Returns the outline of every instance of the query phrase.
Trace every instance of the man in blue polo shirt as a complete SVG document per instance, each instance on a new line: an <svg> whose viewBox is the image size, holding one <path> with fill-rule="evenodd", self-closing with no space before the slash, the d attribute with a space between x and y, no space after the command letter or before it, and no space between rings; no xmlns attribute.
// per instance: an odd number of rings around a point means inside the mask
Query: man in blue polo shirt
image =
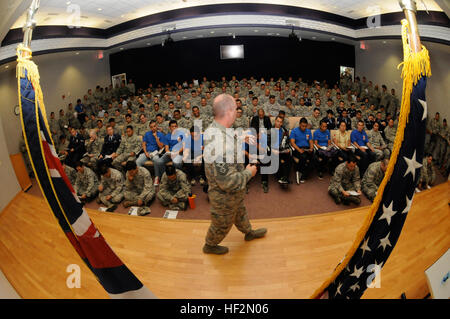
<svg viewBox="0 0 450 319"><path fill-rule="evenodd" d="M327 123L324 119L320 123L320 129L316 130L313 135L314 145L316 146L315 159L317 164L318 170L318 175L319 179L323 179L323 174L328 164L332 162L337 152L335 148L329 148L331 145L331 136L330 132L327 128Z"/></svg>
<svg viewBox="0 0 450 319"><path fill-rule="evenodd" d="M165 148L166 143L165 136L162 132L158 131L157 124L155 120L151 120L149 124L150 131L149 131L144 135L143 140L142 147L144 152L139 157L136 162L137 166L144 166L145 162L149 160L153 161L155 173L155 179L154 184L158 186L161 177L164 170L165 162L161 158L158 153Z"/></svg>
<svg viewBox="0 0 450 319"><path fill-rule="evenodd" d="M358 167L360 168L360 174L362 178L366 170L370 164L376 160L376 155L373 147L370 142L367 134L364 129L364 123L361 119L357 124L357 129L353 130L350 136L351 143L355 148L355 154L359 159Z"/></svg>
<svg viewBox="0 0 450 319"><path fill-rule="evenodd" d="M178 129L177 121L171 120L169 123L169 128L170 132L165 136L166 143L165 147L166 153L161 157L165 164L166 163L172 161L176 169L181 169L183 165L183 156L182 158L184 133L182 129Z"/></svg>
<svg viewBox="0 0 450 319"><path fill-rule="evenodd" d="M290 139L291 145L294 150L293 154L292 154L295 165L296 173L296 180L297 184L304 183L306 179L310 172L310 169L313 151L313 146L311 130L307 128L308 123L306 118L301 118L299 123L299 127L293 129L290 135Z"/></svg>
<svg viewBox="0 0 450 319"><path fill-rule="evenodd" d="M86 113L85 106L81 103L81 99L78 99L77 101L77 105L75 106L75 110L77 113L77 117L81 125L83 125L85 120L84 117Z"/></svg>

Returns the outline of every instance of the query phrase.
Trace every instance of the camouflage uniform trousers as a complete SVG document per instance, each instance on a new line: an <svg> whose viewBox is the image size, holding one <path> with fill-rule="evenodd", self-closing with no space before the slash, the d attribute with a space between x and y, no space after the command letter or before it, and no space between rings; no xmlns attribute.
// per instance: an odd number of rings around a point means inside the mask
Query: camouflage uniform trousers
<svg viewBox="0 0 450 319"><path fill-rule="evenodd" d="M126 191L122 194L124 195L124 200L129 202L132 206L134 206L138 205L138 203L139 197L143 198L142 197L140 193L138 193L130 191ZM150 192L146 194L145 195L142 200L144 205L147 206L153 201L155 197L153 196L155 195Z"/></svg>
<svg viewBox="0 0 450 319"><path fill-rule="evenodd" d="M111 194L107 194L99 193L99 195L98 197L101 203L107 207L109 207L113 205L113 204L117 204L121 202L123 200L124 196L123 192L114 196L109 200L106 199L107 196Z"/></svg>
<svg viewBox="0 0 450 319"><path fill-rule="evenodd" d="M240 191L239 193L228 195L227 199L221 194L217 194L211 192L208 194L211 202L211 223L206 236L206 244L210 246L218 245L225 237L229 232L234 223L238 230L245 234L249 233L252 229L244 203L244 199L245 191Z"/></svg>
<svg viewBox="0 0 450 319"><path fill-rule="evenodd" d="M86 156L79 161L81 162L86 166L90 167L92 170L96 171L98 167L98 158L95 156L92 157Z"/></svg>
<svg viewBox="0 0 450 319"><path fill-rule="evenodd" d="M340 199L341 201L345 199L347 199L348 200L351 196L351 198L355 198L358 200L360 200L361 199L357 196L353 196L351 195L347 197L345 197L339 189L335 187L329 187L328 192L334 199ZM353 184L346 184L342 185L344 190L348 191L351 190L356 191L356 190Z"/></svg>
<svg viewBox="0 0 450 319"><path fill-rule="evenodd" d="M136 156L129 156L129 154L119 154L112 162L112 166L116 169L122 172L124 171L124 167L122 166L122 162L133 161L137 160L136 159Z"/></svg>
<svg viewBox="0 0 450 319"><path fill-rule="evenodd" d="M162 197L161 192L159 192L155 195L164 207L168 207L171 210L184 210L186 209L188 204L187 201L188 200L178 200L178 202L174 204L169 200L163 196Z"/></svg>
<svg viewBox="0 0 450 319"><path fill-rule="evenodd" d="M389 151L389 147L387 144L387 147L382 150L374 148L375 153L376 157L376 161L379 161L385 158L389 158L391 153L390 149Z"/></svg>

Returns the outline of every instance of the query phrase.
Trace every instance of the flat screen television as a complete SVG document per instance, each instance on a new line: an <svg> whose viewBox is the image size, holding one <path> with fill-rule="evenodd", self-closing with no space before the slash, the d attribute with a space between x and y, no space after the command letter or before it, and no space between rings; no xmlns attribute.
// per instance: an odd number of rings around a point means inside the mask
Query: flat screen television
<svg viewBox="0 0 450 319"><path fill-rule="evenodd" d="M221 45L220 48L220 57L222 60L229 59L244 59L244 45Z"/></svg>

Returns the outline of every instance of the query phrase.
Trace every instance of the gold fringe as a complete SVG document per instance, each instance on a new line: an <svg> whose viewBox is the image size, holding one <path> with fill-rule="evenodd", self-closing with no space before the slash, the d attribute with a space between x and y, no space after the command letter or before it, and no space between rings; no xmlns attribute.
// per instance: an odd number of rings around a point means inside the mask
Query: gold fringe
<svg viewBox="0 0 450 319"><path fill-rule="evenodd" d="M314 293L311 298L319 298L348 264L348 263L358 249L360 244L365 237L368 230L381 203L383 194L386 186L391 177L398 159L398 155L404 138L404 132L408 119L410 111L410 99L413 87L419 80L423 76L431 77L431 71L429 55L427 50L423 45L421 51L417 53L412 52L408 40L408 24L407 20L402 20L402 36L404 55L404 61L397 68L403 67L401 75L403 79L403 86L401 107L398 127L390 161L383 180L379 187L378 192L370 208L369 212L363 225L358 232L355 241L345 256L344 260L338 265L331 276Z"/></svg>

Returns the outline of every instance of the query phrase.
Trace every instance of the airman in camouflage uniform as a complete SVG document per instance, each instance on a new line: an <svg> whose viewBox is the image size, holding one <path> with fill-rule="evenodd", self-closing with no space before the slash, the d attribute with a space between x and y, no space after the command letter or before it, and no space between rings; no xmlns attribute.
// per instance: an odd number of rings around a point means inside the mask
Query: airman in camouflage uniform
<svg viewBox="0 0 450 319"><path fill-rule="evenodd" d="M360 198L357 196L348 195L348 191L355 191L360 193L361 189L360 180L360 174L358 166L356 164L356 160L354 156L349 156L347 162L342 163L337 166L335 170L334 174L331 179L328 189L329 194L331 195L337 204L343 203L347 206L350 202L354 202L356 204L360 204Z"/></svg>
<svg viewBox="0 0 450 319"><path fill-rule="evenodd" d="M98 188L99 192L98 198L99 202L106 206L108 212L114 211L119 203L123 200L124 196L123 192L124 186L124 179L122 173L115 169L104 166L102 167L100 184Z"/></svg>
<svg viewBox="0 0 450 319"><path fill-rule="evenodd" d="M384 177L386 169L388 165L389 161L387 158L382 161L371 163L365 173L361 182L362 190L369 200L373 201L376 195L378 188L382 181Z"/></svg>
<svg viewBox="0 0 450 319"><path fill-rule="evenodd" d="M436 177L435 171L432 162L432 155L428 155L424 157L419 180L419 188L422 189L430 188L430 186L434 184Z"/></svg>
<svg viewBox="0 0 450 319"><path fill-rule="evenodd" d="M76 192L82 202L90 201L94 199L98 192L98 187L99 183L96 175L90 168L83 166L81 162L75 164L77 172L76 177L75 184L73 185Z"/></svg>
<svg viewBox="0 0 450 319"><path fill-rule="evenodd" d="M122 138L120 145L116 152L117 155L112 162L112 166L118 170L122 172L127 161L136 160L136 156L140 151L142 147L142 143L138 136L134 134L132 127L128 127L127 132L124 138Z"/></svg>
<svg viewBox="0 0 450 319"><path fill-rule="evenodd" d="M157 194L157 198L160 200L162 205L172 210L185 210L187 207L188 198L191 193L191 187L187 180L186 174L182 171L173 167L174 166L170 166L166 168L166 172L162 176L159 191Z"/></svg>
<svg viewBox="0 0 450 319"><path fill-rule="evenodd" d="M135 206L147 206L151 203L155 196L155 189L150 172L146 168L142 167L137 167L136 162L132 161L128 161L126 165L126 169L127 171L126 176L124 196L124 201L123 203L124 207Z"/></svg>
<svg viewBox="0 0 450 319"><path fill-rule="evenodd" d="M380 160L384 158L389 158L390 154L390 152L381 134L378 130L379 125L376 121L372 130L366 132L369 138L369 140L373 147L376 155L376 160Z"/></svg>
<svg viewBox="0 0 450 319"><path fill-rule="evenodd" d="M249 121L247 117L247 116L244 115L244 113L243 109L238 109L237 111L238 115L240 112L241 115L239 115L236 118L232 126L232 127L236 129L239 128L243 128L244 130L249 128Z"/></svg>
<svg viewBox="0 0 450 319"><path fill-rule="evenodd" d="M215 119L208 129L215 130L214 137L212 140L205 139L205 149L215 150L220 149L224 151L224 154L216 154L211 150L211 157L218 157L216 158L205 158L205 174L208 180L209 187L208 192L209 199L211 206L211 224L206 236L206 242L203 248L203 253L224 254L228 252L228 248L223 246L217 245L225 238L234 223L245 236L246 241L262 237L266 234L267 230L263 228L256 230L252 230L244 203L247 182L256 174L256 166L249 165L244 169L243 163L236 163L237 155L237 143L235 135L226 131L226 128L230 128L236 117L236 103L231 95L221 94L215 98L213 106ZM232 153L235 156L233 162L227 163L225 154ZM229 145L226 140L235 142Z"/></svg>
<svg viewBox="0 0 450 319"><path fill-rule="evenodd" d="M94 129L90 133L90 139L85 141L87 155L82 158L81 161L84 165L88 166L94 170L94 172L97 168L98 158L102 149L103 143L97 136L97 135Z"/></svg>
<svg viewBox="0 0 450 319"><path fill-rule="evenodd" d="M391 153L394 144L397 128L394 124L394 120L390 119L388 125L384 130L385 140L386 138L387 147L390 151Z"/></svg>
<svg viewBox="0 0 450 319"><path fill-rule="evenodd" d="M73 168L63 163L62 165L65 172L72 186L76 184L75 183L77 175L77 171Z"/></svg>

